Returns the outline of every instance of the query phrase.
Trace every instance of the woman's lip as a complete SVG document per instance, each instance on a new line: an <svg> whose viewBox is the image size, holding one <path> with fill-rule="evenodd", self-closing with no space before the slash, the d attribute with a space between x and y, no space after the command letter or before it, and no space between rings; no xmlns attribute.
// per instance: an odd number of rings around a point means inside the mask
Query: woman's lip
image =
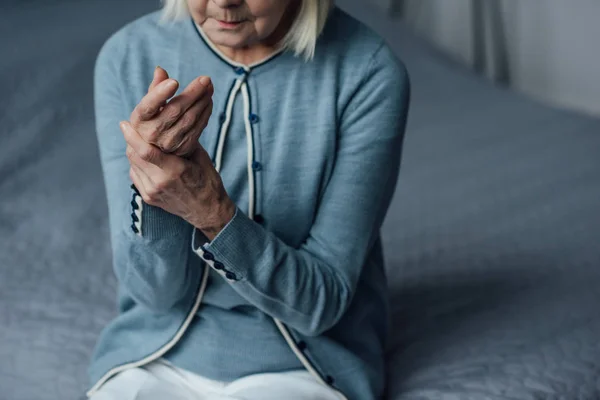
<svg viewBox="0 0 600 400"><path fill-rule="evenodd" d="M222 28L231 29L235 28L245 21L230 22L219 20L217 20L217 21Z"/></svg>

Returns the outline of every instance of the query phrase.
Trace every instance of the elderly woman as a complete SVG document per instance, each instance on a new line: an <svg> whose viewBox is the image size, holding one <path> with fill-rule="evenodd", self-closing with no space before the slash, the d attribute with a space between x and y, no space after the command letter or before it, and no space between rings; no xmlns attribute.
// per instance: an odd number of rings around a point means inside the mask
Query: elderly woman
<svg viewBox="0 0 600 400"><path fill-rule="evenodd" d="M387 327L387 301L380 228L393 194L398 175L409 93L406 72L380 37L325 0L166 0L163 11L147 15L124 27L107 41L98 57L95 72L95 107L98 139L108 199L114 268L119 284L118 316L102 332L89 370L93 385L87 395L94 400L204 399L367 400L382 397L384 386L384 340Z"/></svg>

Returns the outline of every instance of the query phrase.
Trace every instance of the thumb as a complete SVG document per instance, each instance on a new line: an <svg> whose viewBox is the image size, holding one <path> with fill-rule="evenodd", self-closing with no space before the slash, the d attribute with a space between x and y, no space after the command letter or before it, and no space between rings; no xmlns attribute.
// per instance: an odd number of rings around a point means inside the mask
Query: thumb
<svg viewBox="0 0 600 400"><path fill-rule="evenodd" d="M153 79L148 89L148 92L152 91L156 86L165 80L169 79L169 76L166 70L165 70L159 66L157 66L154 71Z"/></svg>

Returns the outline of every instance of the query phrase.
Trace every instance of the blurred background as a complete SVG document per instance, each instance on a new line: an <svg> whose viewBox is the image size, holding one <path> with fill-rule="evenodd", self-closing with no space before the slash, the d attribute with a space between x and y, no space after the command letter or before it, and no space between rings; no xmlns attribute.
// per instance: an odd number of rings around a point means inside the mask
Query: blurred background
<svg viewBox="0 0 600 400"><path fill-rule="evenodd" d="M600 84L599 80L600 54L596 41L600 38L600 2L596 0L524 0L375 0L386 13L402 18L409 25L452 57L493 79L544 101L561 106L600 115Z"/></svg>
<svg viewBox="0 0 600 400"><path fill-rule="evenodd" d="M412 99L398 186L382 231L391 305L390 339L386 355L388 364L388 400L600 400L600 25L600 0L338 0L338 5L382 35L409 72L412 84ZM94 128L92 75L95 59L105 39L125 24L160 7L159 0L0 0L0 198L0 400L32 400L83 399L88 384L86 369L97 335L116 311L116 282L112 271L105 197Z"/></svg>

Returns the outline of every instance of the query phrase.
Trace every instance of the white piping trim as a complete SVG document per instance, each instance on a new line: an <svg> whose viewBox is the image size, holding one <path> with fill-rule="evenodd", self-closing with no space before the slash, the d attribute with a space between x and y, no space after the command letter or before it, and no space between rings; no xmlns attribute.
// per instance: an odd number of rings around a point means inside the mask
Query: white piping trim
<svg viewBox="0 0 600 400"><path fill-rule="evenodd" d="M255 185L253 167L252 169L254 158L254 142L253 133L250 120L250 116L251 112L250 107L250 100L247 82L242 83L242 92L244 103L244 120L247 139L247 166L249 189L249 218L253 220L255 209Z"/></svg>
<svg viewBox="0 0 600 400"><path fill-rule="evenodd" d="M134 199L138 207L134 212L138 220L136 223L134 220L134 224L137 230L137 231L136 235L141 236L142 236L142 220L143 202L141 196L134 192Z"/></svg>
<svg viewBox="0 0 600 400"><path fill-rule="evenodd" d="M279 319L273 318L274 321L277 327L291 349L309 373L320 383L326 386L331 388L331 386L326 383L318 372L314 368L310 362L307 358L298 347L287 328ZM347 400L344 394L334 388L331 389L335 390L339 395L341 400Z"/></svg>
<svg viewBox="0 0 600 400"><path fill-rule="evenodd" d="M229 96L226 109L226 118L221 128L218 145L215 163L216 172L220 172L222 164L222 159L224 150L225 140L230 126L233 109L234 102L238 92L243 82L243 81L238 79L235 84L230 93Z"/></svg>
<svg viewBox="0 0 600 400"><path fill-rule="evenodd" d="M157 351L143 359L136 362L125 364L110 370L86 393L87 397L91 397L103 384L115 375L125 370L142 366L156 360L161 357L171 349L181 338L187 329L198 310L200 305L207 285L209 273L209 267L206 265L203 275L200 287L194 305L181 326L173 338Z"/></svg>
<svg viewBox="0 0 600 400"><path fill-rule="evenodd" d="M289 346L304 366L315 378L318 382L322 384L327 386L327 384L301 351L298 348L294 340L289 332L285 326L279 319L273 318L274 322Z"/></svg>

